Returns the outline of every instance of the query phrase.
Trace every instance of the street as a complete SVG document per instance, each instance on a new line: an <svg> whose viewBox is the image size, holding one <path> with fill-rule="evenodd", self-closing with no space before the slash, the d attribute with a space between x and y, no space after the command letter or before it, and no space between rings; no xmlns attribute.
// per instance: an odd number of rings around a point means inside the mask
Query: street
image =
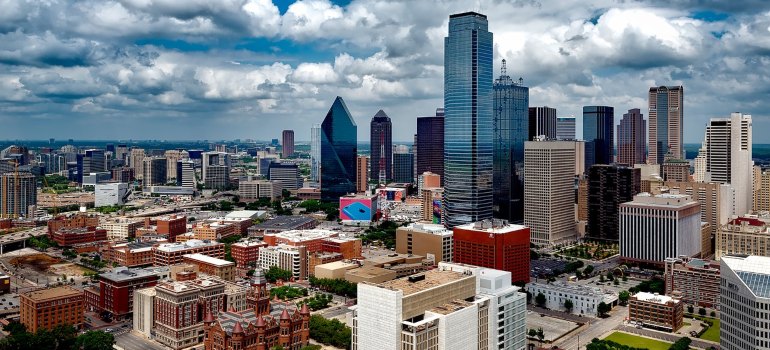
<svg viewBox="0 0 770 350"><path fill-rule="evenodd" d="M553 344L562 349L571 350L577 350L581 348L585 348L585 344L589 343L594 338L599 338L606 333L611 331L621 324L628 313L627 307L619 306L614 308L609 317L605 318L595 318L587 319L588 323L576 332L565 336Z"/></svg>

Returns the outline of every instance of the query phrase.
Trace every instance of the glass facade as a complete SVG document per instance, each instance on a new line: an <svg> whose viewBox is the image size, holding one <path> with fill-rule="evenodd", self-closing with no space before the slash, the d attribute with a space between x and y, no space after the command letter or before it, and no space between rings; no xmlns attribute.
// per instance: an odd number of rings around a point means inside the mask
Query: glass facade
<svg viewBox="0 0 770 350"><path fill-rule="evenodd" d="M384 111L380 110L373 116L370 125L370 157L370 179L379 181L379 183L385 183L391 178L392 170L392 125L391 120Z"/></svg>
<svg viewBox="0 0 770 350"><path fill-rule="evenodd" d="M493 120L492 105L493 75L492 71L493 49L493 35L488 30L487 16L472 12L450 15L449 26L449 33L445 40L444 98L445 108L445 188L444 197L446 220L446 225L450 227L492 218L493 196L492 186L493 178Z"/></svg>
<svg viewBox="0 0 770 350"><path fill-rule="evenodd" d="M442 108L435 117L421 117L417 118L416 151L416 171L417 177L427 171L440 175L442 185L444 182L444 113Z"/></svg>
<svg viewBox="0 0 770 350"><path fill-rule="evenodd" d="M585 141L585 169L589 169L593 164L609 164L613 163L614 146L614 108L607 106L583 106L583 138Z"/></svg>
<svg viewBox="0 0 770 350"><path fill-rule="evenodd" d="M336 201L342 196L356 191L356 168L357 146L357 126L344 102L341 97L337 97L327 114L321 126L321 165L320 169L321 185L321 197L323 201Z"/></svg>
<svg viewBox="0 0 770 350"><path fill-rule="evenodd" d="M493 89L494 93L493 107L494 115L494 164L493 168L494 202L493 212L495 217L508 220L515 223L523 222L524 160L524 142L529 140L529 90L520 80L515 82L504 72L494 83Z"/></svg>
<svg viewBox="0 0 770 350"><path fill-rule="evenodd" d="M320 175L321 147L321 128L320 124L314 124L311 129L311 149L310 153L311 159L311 178L312 186L319 187L320 179Z"/></svg>

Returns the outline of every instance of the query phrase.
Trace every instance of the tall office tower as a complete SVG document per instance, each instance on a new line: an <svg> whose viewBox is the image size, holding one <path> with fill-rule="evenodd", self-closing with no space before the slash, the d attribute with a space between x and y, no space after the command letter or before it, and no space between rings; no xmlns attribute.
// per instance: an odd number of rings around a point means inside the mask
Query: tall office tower
<svg viewBox="0 0 770 350"><path fill-rule="evenodd" d="M417 164L417 134L413 134L413 142L411 151L413 163L412 170L413 168L413 179L418 179L419 174L418 174L416 170Z"/></svg>
<svg viewBox="0 0 770 350"><path fill-rule="evenodd" d="M296 190L302 187L302 181L297 164L272 162L269 166L269 180L274 181L279 181L282 185L282 189L291 190L289 191Z"/></svg>
<svg viewBox="0 0 770 350"><path fill-rule="evenodd" d="M717 237L719 228L726 224L732 215L732 206L734 190L730 185L714 183L694 182L682 182L666 181L663 185L669 189L669 193L676 194L685 194L690 195L700 203L701 207L701 221L709 223L711 233L711 237Z"/></svg>
<svg viewBox="0 0 770 350"><path fill-rule="evenodd" d="M131 148L129 155L130 166L134 171L135 176L137 179L141 179L143 171L143 163L145 156L145 150L138 148Z"/></svg>
<svg viewBox="0 0 770 350"><path fill-rule="evenodd" d="M369 171L368 169L369 157L362 155L358 155L356 163L356 192L366 192L368 188L369 176L368 178Z"/></svg>
<svg viewBox="0 0 770 350"><path fill-rule="evenodd" d="M188 159L189 160L181 160L177 162L176 171L177 169L176 181L178 186L189 188L196 188L195 168L194 162Z"/></svg>
<svg viewBox="0 0 770 350"><path fill-rule="evenodd" d="M645 151L646 149L646 123L639 109L629 109L628 113L624 114L617 128L618 152L617 163L632 166L635 164L642 164L646 163Z"/></svg>
<svg viewBox="0 0 770 350"><path fill-rule="evenodd" d="M758 212L760 205L760 195L762 191L762 170L760 166L756 165L753 168L753 174L752 178L753 184L752 188L753 198L752 212Z"/></svg>
<svg viewBox="0 0 770 350"><path fill-rule="evenodd" d="M545 136L546 139L551 140L557 139L557 124L556 109L546 106L542 107L528 107L528 117L529 121L528 125L529 129L528 134L528 141L538 136Z"/></svg>
<svg viewBox="0 0 770 350"><path fill-rule="evenodd" d="M129 150L126 144L120 144L116 146L115 155L115 159L126 160Z"/></svg>
<svg viewBox="0 0 770 350"><path fill-rule="evenodd" d="M323 201L336 201L342 196L356 191L356 178L357 136L357 126L342 98L338 96L329 110L321 126L321 165L320 169L321 185L321 197Z"/></svg>
<svg viewBox="0 0 770 350"><path fill-rule="evenodd" d="M445 164L445 178L444 207L447 227L452 227L491 218L493 205L493 146L494 122L492 110L493 97L492 93L493 85L492 61L493 57L493 34L488 31L488 24L486 16L473 12L449 15L449 33L445 40L444 80L445 126L444 144Z"/></svg>
<svg viewBox="0 0 770 350"><path fill-rule="evenodd" d="M416 152L416 170L417 174L421 174L427 171L437 174L441 177L442 185L444 180L444 131L445 121L443 108L438 108L435 116L429 117L417 117Z"/></svg>
<svg viewBox="0 0 770 350"><path fill-rule="evenodd" d="M311 149L310 153L311 159L311 172L310 177L312 186L316 187L320 187L320 176L321 154L321 128L320 124L314 124L311 129Z"/></svg>
<svg viewBox="0 0 770 350"><path fill-rule="evenodd" d="M230 184L230 159L229 154L221 152L204 152L202 155L202 181L207 189L226 189Z"/></svg>
<svg viewBox="0 0 770 350"><path fill-rule="evenodd" d="M693 181L700 182L705 182L706 177L707 157L707 152L705 146L705 141L693 162L694 173L693 171Z"/></svg>
<svg viewBox="0 0 770 350"><path fill-rule="evenodd" d="M744 115L740 113L731 113L730 118L712 118L707 126L705 139L706 159L705 182L730 183L735 190L734 215L744 215L750 211L753 203L752 186L753 165L752 156L752 119L750 115Z"/></svg>
<svg viewBox="0 0 770 350"><path fill-rule="evenodd" d="M770 258L757 256L730 256L721 258L720 275L720 341L720 348L727 350L764 349L770 348L770 325L767 321L770 308Z"/></svg>
<svg viewBox="0 0 770 350"><path fill-rule="evenodd" d="M91 173L104 172L106 168L106 159L104 150L98 149L89 149L82 154L78 154L76 160L77 158L78 183L82 183L83 176L87 175Z"/></svg>
<svg viewBox="0 0 770 350"><path fill-rule="evenodd" d="M501 74L499 78L494 81L493 89L494 139L493 170L494 203L493 216L517 223L523 222L523 201L524 143L530 139L528 135L530 122L528 109L529 103L529 88L523 85L523 80L514 81L506 72L505 60L503 60Z"/></svg>
<svg viewBox="0 0 770 350"><path fill-rule="evenodd" d="M282 144L281 142L282 149L282 158L288 158L294 155L294 130L282 130Z"/></svg>
<svg viewBox="0 0 770 350"><path fill-rule="evenodd" d="M556 126L557 124L556 139L559 140L576 140L576 121L575 117L557 117Z"/></svg>
<svg viewBox="0 0 770 350"><path fill-rule="evenodd" d="M614 108L607 106L583 106L583 138L586 143L585 147L586 170L595 164L609 164L613 163L614 139Z"/></svg>
<svg viewBox="0 0 770 350"><path fill-rule="evenodd" d="M649 88L648 112L649 124L649 146L648 163L653 164L662 164L664 160L665 155L670 152L672 157L678 159L685 159L685 155L683 145L683 103L684 91L683 86L661 86Z"/></svg>
<svg viewBox="0 0 770 350"><path fill-rule="evenodd" d="M418 193L422 193L423 188L424 189L437 188L441 187L441 177L437 174L430 172L424 172L418 176Z"/></svg>
<svg viewBox="0 0 770 350"><path fill-rule="evenodd" d="M640 192L641 182L641 169L614 164L610 165L598 164L591 167L588 171L588 216L586 232L586 236L592 239L614 241L618 241L618 209L620 204L634 200L634 196Z"/></svg>
<svg viewBox="0 0 770 350"><path fill-rule="evenodd" d="M758 194L757 192L757 211L770 211L770 171L765 170L760 173L760 189Z"/></svg>
<svg viewBox="0 0 770 350"><path fill-rule="evenodd" d="M392 177L392 125L391 120L383 110L379 110L372 118L370 124L370 149L371 160L369 177L372 179L377 179L378 183L385 184Z"/></svg>
<svg viewBox="0 0 770 350"><path fill-rule="evenodd" d="M621 204L619 212L619 240L621 260L641 263L654 264L663 268L666 258L683 256L690 257L699 257L702 252L702 228L700 218L700 204L689 195L677 194L662 194L653 196L648 193L642 193L635 196L632 201Z"/></svg>
<svg viewBox="0 0 770 350"><path fill-rule="evenodd" d="M401 145L403 146L396 147L393 156L393 168L392 180L397 183L414 183L414 161L413 154L408 147Z"/></svg>
<svg viewBox="0 0 770 350"><path fill-rule="evenodd" d="M8 218L15 219L21 217L27 217L31 214L28 207L36 205L37 198L36 179L34 175L28 172L9 172L0 174L0 218Z"/></svg>
<svg viewBox="0 0 770 350"><path fill-rule="evenodd" d="M519 288L512 285L509 272L440 262L438 268L416 275L376 284L372 283L362 283L358 285L358 307L354 314L352 344L352 349L429 349L438 350L461 349L504 349L521 350L526 348L525 330L526 306L526 294L519 292Z"/></svg>
<svg viewBox="0 0 770 350"><path fill-rule="evenodd" d="M524 225L530 228L531 233L530 240L535 244L548 246L571 241L576 239L576 229L574 202L574 192L576 165L575 157L576 141L527 141L525 145L524 161L527 174L524 180Z"/></svg>
<svg viewBox="0 0 770 350"><path fill-rule="evenodd" d="M158 185L164 185L166 182L167 172L166 165L167 167L167 162L166 158L160 157L145 157L143 164L143 187L146 187Z"/></svg>
<svg viewBox="0 0 770 350"><path fill-rule="evenodd" d="M182 157L182 151L178 150L168 150L163 154L167 161L166 170L167 168L166 180L170 182L174 182L178 173L177 169L177 165L179 161Z"/></svg>

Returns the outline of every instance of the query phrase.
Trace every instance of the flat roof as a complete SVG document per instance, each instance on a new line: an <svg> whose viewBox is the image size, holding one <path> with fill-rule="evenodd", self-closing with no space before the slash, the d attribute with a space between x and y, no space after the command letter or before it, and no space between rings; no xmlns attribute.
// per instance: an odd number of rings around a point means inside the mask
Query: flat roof
<svg viewBox="0 0 770 350"><path fill-rule="evenodd" d="M671 302L677 303L680 301L668 296L662 295L645 292L637 292L634 296L637 300L661 304L665 304Z"/></svg>
<svg viewBox="0 0 770 350"><path fill-rule="evenodd" d="M261 246L267 246L267 243L263 241L257 240L249 240L245 241L240 241L232 244L232 246L246 247Z"/></svg>
<svg viewBox="0 0 770 350"><path fill-rule="evenodd" d="M279 216L275 218L255 225L251 228L262 230L267 229L292 229L309 223L315 221L313 218L304 216Z"/></svg>
<svg viewBox="0 0 770 350"><path fill-rule="evenodd" d="M61 286L57 287L45 289L41 289L23 293L21 294L34 301L41 301L45 300L63 298L77 296L81 296L84 294L82 292L72 287L68 286Z"/></svg>
<svg viewBox="0 0 770 350"><path fill-rule="evenodd" d="M316 264L316 268L321 268L331 270L343 269L347 268L352 269L357 267L358 265L357 264L341 261L337 261L333 262L323 264L317 265Z"/></svg>
<svg viewBox="0 0 770 350"><path fill-rule="evenodd" d="M528 227L521 225L507 223L506 221L490 220L486 220L482 221L458 226L456 228L460 229L497 234L502 234L528 229Z"/></svg>
<svg viewBox="0 0 770 350"><path fill-rule="evenodd" d="M202 262L220 267L229 266L234 265L234 263L229 261L217 258L212 257L198 253L192 254L187 254L182 257Z"/></svg>
<svg viewBox="0 0 770 350"><path fill-rule="evenodd" d="M418 223L413 223L406 227L399 228L402 229L417 232L430 234L442 236L449 236L453 235L453 231L448 229L442 225L438 224Z"/></svg>
<svg viewBox="0 0 770 350"><path fill-rule="evenodd" d="M474 304L470 302L460 299L454 300L441 305L435 307L427 311L443 315L447 315L466 308L473 306Z"/></svg>
<svg viewBox="0 0 770 350"><path fill-rule="evenodd" d="M229 213L224 216L227 218L233 219L238 218L253 218L260 217L266 214L266 211L240 210L236 211L234 211Z"/></svg>
<svg viewBox="0 0 770 350"><path fill-rule="evenodd" d="M409 276L381 283L377 285L384 288L396 290L401 290L405 296L413 294L437 287L456 282L468 278L475 279L474 276L452 271L429 270L423 273L424 279L411 282L410 278L418 275Z"/></svg>
<svg viewBox="0 0 770 350"><path fill-rule="evenodd" d="M308 230L292 230L268 234L279 238L294 242L301 242L310 240L328 238L333 237L338 235L339 233L336 231L317 229L310 229Z"/></svg>
<svg viewBox="0 0 770 350"><path fill-rule="evenodd" d="M389 274L395 274L395 271L379 267L371 266L362 266L362 267L351 269L345 272L349 274L368 279L368 278L372 278Z"/></svg>
<svg viewBox="0 0 770 350"><path fill-rule="evenodd" d="M158 275L153 271L142 269L131 269L123 267L118 267L109 272L103 273L99 275L100 277L111 281L118 282L144 278Z"/></svg>
<svg viewBox="0 0 770 350"><path fill-rule="evenodd" d="M165 252L171 252L180 251L188 249L211 246L220 245L224 245L215 241L203 240L193 240L195 239L184 242L178 243L163 243L156 247L157 250Z"/></svg>
<svg viewBox="0 0 770 350"><path fill-rule="evenodd" d="M418 259L422 260L425 257L418 255L408 254L390 253L392 254L378 256L367 259L364 261L369 265L373 265L394 263L401 260L410 259Z"/></svg>

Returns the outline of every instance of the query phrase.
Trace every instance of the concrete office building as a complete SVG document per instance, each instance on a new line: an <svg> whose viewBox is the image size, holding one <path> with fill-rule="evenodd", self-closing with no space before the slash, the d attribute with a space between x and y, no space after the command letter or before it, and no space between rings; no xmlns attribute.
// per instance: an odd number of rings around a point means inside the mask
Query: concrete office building
<svg viewBox="0 0 770 350"><path fill-rule="evenodd" d="M368 168L369 162L369 157L362 155L358 155L356 162L356 175L357 173L356 182L356 193L366 192L368 188L369 177L368 176L369 172Z"/></svg>
<svg viewBox="0 0 770 350"><path fill-rule="evenodd" d="M683 256L690 257L699 257L702 252L702 236L700 216L700 204L687 195L664 194L653 196L646 192L635 196L633 201L621 204L620 209L619 231L620 254L621 260L663 266L666 258Z"/></svg>
<svg viewBox="0 0 770 350"><path fill-rule="evenodd" d="M770 257L761 256L726 256L721 259L720 294L720 348L727 350L763 349L770 348L770 323L767 322L770 317Z"/></svg>
<svg viewBox="0 0 770 350"><path fill-rule="evenodd" d="M551 245L576 240L574 207L575 163L576 141L527 141L525 145L525 154L524 161L527 175L524 179L524 224L531 229L531 242L540 245Z"/></svg>
<svg viewBox="0 0 770 350"><path fill-rule="evenodd" d="M147 157L143 159L142 182L143 187L147 187L157 185L165 185L167 176L167 162L166 158L160 157Z"/></svg>
<svg viewBox="0 0 770 350"><path fill-rule="evenodd" d="M128 194L128 183L105 183L95 185L94 189L95 197L94 207L111 206L119 206L125 204Z"/></svg>
<svg viewBox="0 0 770 350"><path fill-rule="evenodd" d="M422 189L437 188L441 187L441 179L440 175L430 172L423 172L418 177L418 194L422 194Z"/></svg>
<svg viewBox="0 0 770 350"><path fill-rule="evenodd" d="M565 301L570 300L574 304L571 313L577 315L598 316L597 306L602 302L612 306L617 305L618 301L618 294L614 291L597 288L586 285L581 285L561 282L549 283L532 282L525 286L526 290L531 294L533 303L537 295L542 293L546 298L545 307L551 310L562 310L567 311L564 305Z"/></svg>
<svg viewBox="0 0 770 350"><path fill-rule="evenodd" d="M282 140L281 144L282 148L282 158L288 158L294 156L294 130L282 130Z"/></svg>
<svg viewBox="0 0 770 350"><path fill-rule="evenodd" d="M689 182L690 180L690 168L689 161L685 160L669 158L664 160L664 162L661 166L662 177L664 181Z"/></svg>
<svg viewBox="0 0 770 350"><path fill-rule="evenodd" d="M153 335L154 319L154 300L156 293L155 287L153 287L136 290L133 295L133 330L148 339L151 339Z"/></svg>
<svg viewBox="0 0 770 350"><path fill-rule="evenodd" d="M0 218L18 219L22 217L27 218L32 214L29 210L30 206L35 206L37 203L37 188L36 177L32 174L28 172L19 172L17 173L12 172L0 174Z"/></svg>
<svg viewBox="0 0 770 350"><path fill-rule="evenodd" d="M699 202L701 206L701 221L708 222L711 229L711 236L716 238L717 232L722 225L726 224L732 213L733 188L729 185L714 183L692 182L680 182L666 181L663 186L668 187L670 193L675 194L686 194L691 196Z"/></svg>
<svg viewBox="0 0 770 350"><path fill-rule="evenodd" d="M664 161L664 156L669 152L674 159L685 159L685 152L683 146L683 108L684 88L681 86L666 86L652 87L649 89L648 102L649 151L648 158L648 163L653 164L662 164Z"/></svg>
<svg viewBox="0 0 770 350"><path fill-rule="evenodd" d="M536 137L540 136L544 136L546 140L557 140L557 124L556 109L545 106L543 107L528 107L529 119L529 125L528 140L531 140Z"/></svg>
<svg viewBox="0 0 770 350"><path fill-rule="evenodd" d="M293 191L302 187L302 180L300 176L299 169L297 164L271 162L269 166L269 179L274 182L280 182L282 189Z"/></svg>
<svg viewBox="0 0 770 350"><path fill-rule="evenodd" d="M617 128L617 146L618 150L617 163L632 166L635 164L642 164L646 162L646 123L639 109L629 109L623 116Z"/></svg>
<svg viewBox="0 0 770 350"><path fill-rule="evenodd" d="M131 148L129 155L129 163L131 168L132 168L137 179L141 180L143 175L143 163L145 156L145 149L135 148Z"/></svg>
<svg viewBox="0 0 770 350"><path fill-rule="evenodd" d="M753 180L752 141L752 120L750 115L744 115L740 113L731 113L730 118L712 118L707 126L704 144L706 151L706 160L705 181L727 184L731 184L735 192L734 207L733 211L735 215L745 215L751 211L753 204L752 186Z"/></svg>
<svg viewBox="0 0 770 350"><path fill-rule="evenodd" d="M104 219L99 226L107 231L107 239L112 242L120 242L125 241L136 236L136 230L144 224L141 219L137 218L115 217L117 218Z"/></svg>
<svg viewBox="0 0 770 350"><path fill-rule="evenodd" d="M650 328L673 332L677 331L683 324L684 305L680 300L667 296L644 292L639 292L629 298L628 302L629 306L629 321Z"/></svg>
<svg viewBox="0 0 770 350"><path fill-rule="evenodd" d="M259 258L259 267L266 271L271 267L275 266L292 272L292 277L296 280L303 280L307 278L308 274L307 254L308 250L306 246L293 246L282 244L260 248L258 252Z"/></svg>
<svg viewBox="0 0 770 350"><path fill-rule="evenodd" d="M184 151L176 150L165 150L163 157L167 160L166 171L166 182L176 182L178 173L178 168L177 170L178 162L183 158L183 151L185 155L188 153Z"/></svg>
<svg viewBox="0 0 770 350"><path fill-rule="evenodd" d="M198 272L217 277L225 281L234 281L235 277L235 263L230 261L212 257L198 253L183 255L183 262L189 264L197 266Z"/></svg>
<svg viewBox="0 0 770 350"><path fill-rule="evenodd" d="M754 216L744 216L735 218L730 220L724 225L720 226L716 236L715 258L720 259L725 256L730 255L747 255L770 256L770 220Z"/></svg>
<svg viewBox="0 0 770 350"><path fill-rule="evenodd" d="M665 259L665 271L664 275L665 283L665 294L669 296L677 295L684 303L696 306L719 309L720 287L720 263L714 261L684 257L680 258L672 258Z"/></svg>
<svg viewBox="0 0 770 350"><path fill-rule="evenodd" d="M770 171L765 170L760 172L760 176L759 183L760 181L759 191L756 191L755 194L757 198L755 212L764 211L770 211Z"/></svg>
<svg viewBox="0 0 770 350"><path fill-rule="evenodd" d="M396 252L400 254L412 254L424 256L429 260L433 260L435 264L442 262L452 262L454 246L452 230L448 230L442 225L416 223L405 227L399 227L396 232Z"/></svg>
<svg viewBox="0 0 770 350"><path fill-rule="evenodd" d="M248 180L246 181L239 181L239 192L241 199L250 200L256 200L262 198L267 198L273 201L280 199L282 195L282 182L267 180Z"/></svg>
<svg viewBox="0 0 770 350"><path fill-rule="evenodd" d="M576 140L576 119L573 115L573 117L557 117L556 126L557 124L556 140Z"/></svg>
<svg viewBox="0 0 770 350"><path fill-rule="evenodd" d="M358 285L358 307L354 314L352 348L356 350L373 349L421 349L432 343L431 349L525 349L525 334L526 296L510 283L511 277L507 272L474 267L441 263L437 269L420 274L377 284L363 282Z"/></svg>
<svg viewBox="0 0 770 350"><path fill-rule="evenodd" d="M229 154L221 152L206 152L202 154L202 179L206 189L224 189L228 187L230 183L230 158Z"/></svg>

